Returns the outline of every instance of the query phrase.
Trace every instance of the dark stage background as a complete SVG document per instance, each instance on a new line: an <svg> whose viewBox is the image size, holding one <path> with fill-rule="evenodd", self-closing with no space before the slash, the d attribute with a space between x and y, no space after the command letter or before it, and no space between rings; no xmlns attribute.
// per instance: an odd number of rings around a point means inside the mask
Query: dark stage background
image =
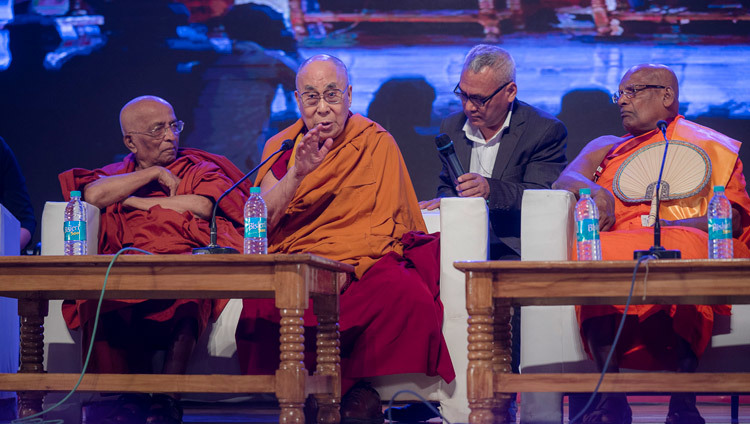
<svg viewBox="0 0 750 424"><path fill-rule="evenodd" d="M746 73L750 59L750 41L745 2L603 2L609 22L603 27L601 16L595 21L588 1L523 0L519 2L431 1L265 1L251 2L218 0L171 2L160 0L40 0L15 2L13 20L7 19L11 2L0 0L0 22L7 21L0 33L0 135L10 144L22 166L39 223L45 200L63 200L56 174L73 167L96 168L119 159L127 152L120 138L118 111L129 99L146 94L161 96L173 104L178 117L187 123L180 143L226 155L244 171L258 163L264 140L299 117L292 96L296 63L312 54L331 53L341 58L350 69L354 91L353 111L367 115L391 131L400 145L420 200L433 197L439 165L433 142L442 118L461 107L453 92L465 53L475 44L486 41L487 26L491 40L510 51L516 59L519 98L558 116L569 127L569 159L589 140L603 134L622 134L617 108L608 101L626 68L645 61L670 65L680 78L682 110L688 117L743 141L750 135L750 81ZM747 146L740 151L745 164L750 160ZM355 22L358 16L372 21Z"/></svg>

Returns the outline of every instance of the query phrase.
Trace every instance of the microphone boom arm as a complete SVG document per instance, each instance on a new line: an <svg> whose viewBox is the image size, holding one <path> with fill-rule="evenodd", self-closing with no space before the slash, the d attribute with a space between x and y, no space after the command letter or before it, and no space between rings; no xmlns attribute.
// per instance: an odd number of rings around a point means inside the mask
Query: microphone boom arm
<svg viewBox="0 0 750 424"><path fill-rule="evenodd" d="M217 243L217 228L216 219L219 202L243 182L252 175L262 166L279 153L290 149L294 146L294 142L289 139L283 141L281 147L260 163L236 182L220 196L214 204L210 226L210 241L209 246L193 249L193 254L218 253L240 253L230 247L220 247Z"/></svg>

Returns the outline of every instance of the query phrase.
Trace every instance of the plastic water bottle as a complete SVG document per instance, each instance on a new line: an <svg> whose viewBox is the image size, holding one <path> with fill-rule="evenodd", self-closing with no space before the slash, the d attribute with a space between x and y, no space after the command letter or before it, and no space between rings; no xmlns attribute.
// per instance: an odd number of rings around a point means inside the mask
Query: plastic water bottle
<svg viewBox="0 0 750 424"><path fill-rule="evenodd" d="M708 206L708 232L709 236L708 249L708 255L709 259L729 259L733 258L732 221L732 210L731 205L728 199L725 195L723 186L714 186L714 194Z"/></svg>
<svg viewBox="0 0 750 424"><path fill-rule="evenodd" d="M87 255L87 233L86 208L81 199L81 191L71 191L70 196L70 200L66 206L64 217L64 255Z"/></svg>
<svg viewBox="0 0 750 424"><path fill-rule="evenodd" d="M244 207L245 232L244 239L244 254L267 254L267 234L266 230L267 210L266 205L261 195L260 187L252 187L250 190L250 195Z"/></svg>
<svg viewBox="0 0 750 424"><path fill-rule="evenodd" d="M594 201L591 197L589 188L582 188L579 192L579 199L575 207L575 218L577 230L577 253L579 261L588 260L601 260L601 249L599 233L599 218L598 209Z"/></svg>

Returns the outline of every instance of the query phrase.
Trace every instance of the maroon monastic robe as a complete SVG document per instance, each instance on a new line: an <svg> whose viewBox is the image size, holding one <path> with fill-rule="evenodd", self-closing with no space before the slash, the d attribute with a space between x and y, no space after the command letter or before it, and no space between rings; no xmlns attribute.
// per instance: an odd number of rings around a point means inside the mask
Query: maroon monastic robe
<svg viewBox="0 0 750 424"><path fill-rule="evenodd" d="M99 254L114 254L123 247L130 246L158 254L177 253L190 253L192 248L209 244L209 222L194 215L188 211L182 213L156 206L146 211L126 208L119 202L102 209L99 233ZM204 329L210 318L219 316L226 300L195 299L161 300L105 300L102 306L102 314L118 311L119 318L111 315L106 324L98 330L92 372L127 372L126 354L115 352L113 332L156 329L158 334L169 334L170 324L186 317L196 318L198 325L198 335ZM203 195L215 202L221 194L243 175L227 158L190 148L181 148L175 161L165 167L181 180L176 195ZM242 250L243 208L248 187L238 188L221 201L217 218L218 244ZM101 177L125 174L135 171L136 164L132 152L122 161L92 171L78 168L63 172L59 177L64 197L67 201L71 190L83 191L85 186ZM97 300L65 301L63 308L64 319L71 329L82 327L86 346L90 339ZM165 197L170 194L155 181L133 193L139 197ZM135 318L147 321L143 328L133 322ZM121 346L132 353L142 347Z"/></svg>

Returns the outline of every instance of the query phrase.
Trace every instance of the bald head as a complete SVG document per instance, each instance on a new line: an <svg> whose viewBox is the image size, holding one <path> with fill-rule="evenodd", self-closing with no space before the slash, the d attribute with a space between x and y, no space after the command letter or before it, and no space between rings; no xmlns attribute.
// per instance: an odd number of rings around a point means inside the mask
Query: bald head
<svg viewBox="0 0 750 424"><path fill-rule="evenodd" d="M636 75L646 81L651 81L650 84L670 87L674 94L674 101L670 105L670 110L676 116L679 112L679 92L678 81L676 75L668 66L660 64L640 64L630 68L623 77L623 81L631 76Z"/></svg>
<svg viewBox="0 0 750 424"><path fill-rule="evenodd" d="M182 123L178 121L171 105L163 99L153 96L142 96L129 101L120 111L120 124L123 135L123 141L126 147L134 154L138 170L154 166L165 166L171 163L176 159L179 140L179 134L182 128ZM174 125L179 122L179 129Z"/></svg>
<svg viewBox="0 0 750 424"><path fill-rule="evenodd" d="M165 100L159 97L147 95L135 98L127 103L120 111L120 122L121 130L123 135L132 131L144 131L143 127L149 124L149 122L155 110L167 108L173 112L172 106Z"/></svg>
<svg viewBox="0 0 750 424"><path fill-rule="evenodd" d="M623 77L619 85L620 95L617 103L620 109L623 126L628 132L636 136L655 129L659 120L672 121L679 113L679 104L678 97L679 93L677 77L669 67L659 64L640 64L629 69Z"/></svg>
<svg viewBox="0 0 750 424"><path fill-rule="evenodd" d="M344 63L339 59L333 56L325 54L320 54L311 57L305 60L298 69L296 79L296 89L301 92L304 91L304 87L300 87L300 81L302 77L314 71L319 70L322 68L333 67L338 78L343 78L343 87L349 86L349 78L348 71Z"/></svg>

